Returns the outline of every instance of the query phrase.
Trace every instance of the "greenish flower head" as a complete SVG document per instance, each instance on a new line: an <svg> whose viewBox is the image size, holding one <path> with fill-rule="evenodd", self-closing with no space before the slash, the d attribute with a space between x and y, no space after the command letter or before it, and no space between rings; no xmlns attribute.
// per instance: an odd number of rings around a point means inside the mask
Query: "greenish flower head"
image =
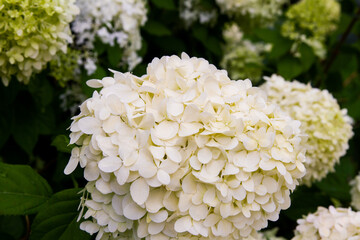
<svg viewBox="0 0 360 240"><path fill-rule="evenodd" d="M72 39L70 35L69 23L73 20L74 16L79 13L79 9L74 5L74 0L0 0L0 7L1 11L0 20L0 76L4 84L7 85L13 75L21 82L28 83L33 72L39 72L56 54L60 50L66 53L67 43Z"/></svg>
<svg viewBox="0 0 360 240"><path fill-rule="evenodd" d="M291 6L288 10L286 14L287 19L282 26L282 34L286 37L306 44L313 48L314 52L318 57L323 58L325 57L326 53L325 41L327 36L336 29L340 17L341 9L340 4L335 0L303 0L298 3Z"/></svg>
<svg viewBox="0 0 360 240"><path fill-rule="evenodd" d="M50 63L50 75L54 77L55 79L59 81L60 85L65 86L67 81L75 80L76 77L80 71L79 67L79 63L81 60L81 52L77 50L70 48L69 47L66 53L60 52L56 55L56 56Z"/></svg>
<svg viewBox="0 0 360 240"><path fill-rule="evenodd" d="M231 79L250 79L254 83L258 82L261 78L262 74L263 62L264 53L269 50L272 46L261 43L254 43L249 40L243 38L243 34L240 29L236 24L231 24L226 27L223 34L225 39L224 54L223 58L220 64L222 68L226 69L230 75Z"/></svg>

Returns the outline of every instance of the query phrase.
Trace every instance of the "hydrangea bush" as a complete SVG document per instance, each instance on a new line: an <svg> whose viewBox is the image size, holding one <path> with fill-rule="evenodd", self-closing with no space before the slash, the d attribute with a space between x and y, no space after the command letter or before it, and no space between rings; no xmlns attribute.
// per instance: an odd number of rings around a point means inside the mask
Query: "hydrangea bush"
<svg viewBox="0 0 360 240"><path fill-rule="evenodd" d="M89 182L86 188L89 196L82 205L88 208L84 218L93 217L87 221L80 226L90 233L98 232L98 239L117 238L122 232L133 231L138 238L160 237L168 239L190 236L198 236L202 238L234 238L245 237L267 226L267 220L277 221L280 210L290 207L289 195L305 172L305 152L301 145L300 124L281 112L276 105L268 104L264 93L260 89L252 87L249 80L230 81L225 71L221 71L202 58L189 58L185 53L180 58L176 56L156 58L148 65L147 74L139 78L131 74L115 72L114 76L88 82L89 86L102 89L81 105L81 113L75 117L71 127L71 142L79 146L73 149L71 158L65 170L66 175L71 173L79 163L84 169L84 177Z"/></svg>
<svg viewBox="0 0 360 240"><path fill-rule="evenodd" d="M316 180L320 180L325 177L328 172L334 171L334 166L345 153L349 146L348 141L353 135L351 124L352 120L347 114L347 109L340 109L336 100L328 91L312 88L310 84L306 85L297 81L285 81L281 76L273 75L270 77L265 77L266 83L261 86L266 92L270 101L279 104L282 109L295 119L300 121L302 132L308 136L306 144L307 154L307 161L305 164L307 172L303 180L305 184L309 185Z"/></svg>
<svg viewBox="0 0 360 240"><path fill-rule="evenodd" d="M72 38L70 33L69 24L80 11L74 4L75 0L64 1L58 0L53 1L47 0L34 0L30 1L14 0L3 0L0 4L0 31L1 35L0 40L0 76L4 84L8 85L13 75L20 82L28 83L33 72L40 72L51 59L55 56L58 51L66 52L68 42L71 42Z"/></svg>

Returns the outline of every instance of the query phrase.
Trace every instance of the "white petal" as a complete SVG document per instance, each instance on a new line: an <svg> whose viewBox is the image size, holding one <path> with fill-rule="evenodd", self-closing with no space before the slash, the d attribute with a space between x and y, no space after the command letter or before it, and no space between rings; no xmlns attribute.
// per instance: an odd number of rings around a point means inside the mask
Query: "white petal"
<svg viewBox="0 0 360 240"><path fill-rule="evenodd" d="M199 221L203 219L205 219L208 214L208 207L204 204L200 204L202 205L196 206L194 205L190 207L189 212L190 215L194 220Z"/></svg>
<svg viewBox="0 0 360 240"><path fill-rule="evenodd" d="M140 207L140 206L133 202L131 202L125 206L123 210L123 213L125 217L131 220L137 220L144 216L146 212L146 210Z"/></svg>
<svg viewBox="0 0 360 240"><path fill-rule="evenodd" d="M102 81L97 79L92 79L87 81L86 80L86 85L87 85L92 88L99 88L103 87Z"/></svg>
<svg viewBox="0 0 360 240"><path fill-rule="evenodd" d="M149 216L152 221L156 223L160 223L165 221L168 217L168 212L166 210L162 210L156 213L149 213Z"/></svg>
<svg viewBox="0 0 360 240"><path fill-rule="evenodd" d="M123 166L124 167L122 167L116 172L115 173L116 178L119 185L124 185L128 178L130 173L128 168Z"/></svg>
<svg viewBox="0 0 360 240"><path fill-rule="evenodd" d="M106 157L99 161L98 165L101 171L109 173L114 172L120 168L122 164L122 162L120 158L116 157Z"/></svg>
<svg viewBox="0 0 360 240"><path fill-rule="evenodd" d="M179 151L181 150L179 148L171 147L166 147L166 154L169 159L177 163L180 163L182 161L182 157Z"/></svg>
<svg viewBox="0 0 360 240"><path fill-rule="evenodd" d="M196 191L196 183L195 179L191 173L187 175L182 181L182 185L184 193L195 193Z"/></svg>
<svg viewBox="0 0 360 240"><path fill-rule="evenodd" d="M78 147L74 147L72 150L70 159L67 165L64 170L64 172L67 176L68 175L73 172L76 168L79 162L79 155L80 151Z"/></svg>
<svg viewBox="0 0 360 240"><path fill-rule="evenodd" d="M190 229L192 225L192 221L190 217L191 216L186 216L181 218L176 221L174 227L175 231L179 233L189 231L189 229Z"/></svg>
<svg viewBox="0 0 360 240"><path fill-rule="evenodd" d="M151 191L149 196L145 203L147 211L151 213L155 213L159 211L163 206L163 204L162 202L164 197L164 193L162 190L158 189Z"/></svg>
<svg viewBox="0 0 360 240"><path fill-rule="evenodd" d="M165 150L164 147L160 147L150 146L149 149L151 153L155 159L163 159L165 154Z"/></svg>
<svg viewBox="0 0 360 240"><path fill-rule="evenodd" d="M239 186L238 188L233 190L232 192L233 196L236 200L241 201L244 199L245 199L246 195L246 191L244 187L243 186Z"/></svg>
<svg viewBox="0 0 360 240"><path fill-rule="evenodd" d="M103 194L108 194L112 192L111 188L109 183L105 181L101 178L99 178L96 182L95 187L96 185L97 190Z"/></svg>
<svg viewBox="0 0 360 240"><path fill-rule="evenodd" d="M176 136L179 128L179 124L177 122L167 121L162 121L161 123L155 126L155 130L154 132L157 138L164 140L168 140Z"/></svg>
<svg viewBox="0 0 360 240"><path fill-rule="evenodd" d="M203 128L203 125L199 123L194 123L182 122L184 123L180 123L180 126L178 134L181 137L190 136L195 134L198 133L201 128Z"/></svg>
<svg viewBox="0 0 360 240"><path fill-rule="evenodd" d="M212 158L212 153L210 149L208 148L203 148L198 151L197 155L199 162L200 162L204 164L206 164L210 162Z"/></svg>
<svg viewBox="0 0 360 240"><path fill-rule="evenodd" d="M149 234L154 235L158 234L159 233L163 230L165 226L165 222L161 223L150 222L148 228L148 230Z"/></svg>
<svg viewBox="0 0 360 240"><path fill-rule="evenodd" d="M160 168L157 172L157 178L162 184L167 185L170 183L170 177L168 173L161 169Z"/></svg>
<svg viewBox="0 0 360 240"><path fill-rule="evenodd" d="M96 163L95 162L91 162L85 167L84 172L84 178L89 181L93 181L95 180L99 177L100 173L99 168L98 168Z"/></svg>
<svg viewBox="0 0 360 240"><path fill-rule="evenodd" d="M139 178L133 182L130 187L130 193L133 200L139 205L140 205L144 204L147 199L148 198L150 189L149 186L146 181L142 178Z"/></svg>
<svg viewBox="0 0 360 240"><path fill-rule="evenodd" d="M85 118L81 118L78 123L79 127L83 133L88 134L93 134L98 132L101 127L101 123L98 119L91 117L83 117Z"/></svg>
<svg viewBox="0 0 360 240"><path fill-rule="evenodd" d="M171 115L176 117L177 116L178 116L183 113L184 109L184 105L181 103L175 101L171 99L167 102L167 113Z"/></svg>

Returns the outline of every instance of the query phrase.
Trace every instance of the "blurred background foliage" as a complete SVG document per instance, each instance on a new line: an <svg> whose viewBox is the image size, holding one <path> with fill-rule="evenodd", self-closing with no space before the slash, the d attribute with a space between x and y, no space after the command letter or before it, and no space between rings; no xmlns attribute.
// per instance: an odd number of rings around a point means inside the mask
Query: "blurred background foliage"
<svg viewBox="0 0 360 240"><path fill-rule="evenodd" d="M63 103L62 98L72 83L68 81L60 82L56 80L50 66L40 73L32 76L30 83L26 85L13 79L7 88L0 83L0 105L3 111L0 115L0 239L90 239L91 237L80 230L76 221L79 197L78 193L85 183L82 177L82 170L78 169L70 176L63 175L63 171L69 159L71 149L67 129L70 125L70 119L77 111L64 110L60 107ZM328 89L338 100L342 108L347 108L349 114L354 120L354 136L350 142L350 148L346 155L336 167L336 171L311 187L304 186L298 187L292 195L292 205L288 210L282 211L279 221L269 223L270 227L279 227L279 235L291 238L298 218L316 210L317 206L327 206L331 205L349 207L351 199L349 181L355 177L359 170L359 163L360 77L359 73L360 41L359 1L351 0L342 0L340 20L336 29L325 39L326 57L320 59L311 47L301 42L297 44L298 55L294 54L292 47L296 41L285 37L281 33L281 28L286 19L285 14L281 15L273 26L257 27L245 33L246 39L272 45L271 49L264 53L261 64L256 66L260 74L267 76L276 73L288 79L296 79L322 89ZM147 65L153 58L185 52L191 56L202 57L219 68L224 54L226 41L223 36L223 28L234 19L222 13L214 0L201 0L197 3L205 9L216 10L218 20L204 24L195 21L189 26L179 16L180 3L176 0L148 0L148 20L141 29L142 46L138 53L142 60L132 72L139 76L145 73ZM119 66L122 56L122 49L117 45L112 46L97 41L94 48L98 55L97 70L90 76L81 68L79 91L87 97L91 96L92 90L84 83L90 79L97 79L110 75L108 68L120 71L127 71L126 66ZM283 6L284 12L298 0ZM254 67L251 62L243 64L245 69ZM258 85L262 83L260 79L253 84Z"/></svg>

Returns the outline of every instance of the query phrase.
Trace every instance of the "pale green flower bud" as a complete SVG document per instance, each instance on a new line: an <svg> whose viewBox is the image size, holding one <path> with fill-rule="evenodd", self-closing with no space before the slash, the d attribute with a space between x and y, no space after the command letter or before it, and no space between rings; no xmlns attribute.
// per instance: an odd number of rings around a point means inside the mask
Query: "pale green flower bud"
<svg viewBox="0 0 360 240"><path fill-rule="evenodd" d="M260 80L262 74L263 62L264 54L271 49L271 45L262 43L255 43L243 38L243 34L240 28L235 24L229 24L225 29L223 33L225 41L224 51L224 55L220 64L222 68L226 69L229 73L231 79L244 79L249 78L254 84Z"/></svg>

